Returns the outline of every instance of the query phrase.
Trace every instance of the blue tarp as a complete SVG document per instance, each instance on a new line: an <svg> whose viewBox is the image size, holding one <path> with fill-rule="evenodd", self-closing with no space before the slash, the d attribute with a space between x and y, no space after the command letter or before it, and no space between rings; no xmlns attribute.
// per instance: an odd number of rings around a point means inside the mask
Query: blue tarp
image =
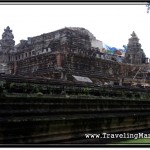
<svg viewBox="0 0 150 150"><path fill-rule="evenodd" d="M110 54L114 54L124 56L127 49L127 46L125 45L123 45L124 49L119 49L115 47L108 46L107 44L103 43L103 48L105 49L105 53Z"/></svg>

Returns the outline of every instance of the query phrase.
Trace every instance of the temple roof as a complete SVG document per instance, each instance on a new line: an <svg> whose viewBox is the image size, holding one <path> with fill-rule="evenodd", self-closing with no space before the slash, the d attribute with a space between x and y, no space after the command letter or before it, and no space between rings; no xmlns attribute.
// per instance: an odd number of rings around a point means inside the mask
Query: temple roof
<svg viewBox="0 0 150 150"><path fill-rule="evenodd" d="M95 40L96 38L90 31L84 28L80 27L66 27L69 29L75 31L82 32L80 33L85 34L89 36L91 40Z"/></svg>
<svg viewBox="0 0 150 150"><path fill-rule="evenodd" d="M137 35L136 34L134 30L131 35L132 37L130 38L137 38L138 39Z"/></svg>

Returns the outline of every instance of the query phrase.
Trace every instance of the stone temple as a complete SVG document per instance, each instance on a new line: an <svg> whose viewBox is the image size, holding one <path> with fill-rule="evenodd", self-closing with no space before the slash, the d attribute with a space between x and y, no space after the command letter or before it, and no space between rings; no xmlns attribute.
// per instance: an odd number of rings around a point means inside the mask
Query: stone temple
<svg viewBox="0 0 150 150"><path fill-rule="evenodd" d="M73 28L68 27L52 32L33 37L30 37L26 40L21 40L20 43L15 45L14 37L11 29L7 27L2 35L0 42L0 143L4 145L13 144L54 144L52 145L61 144L117 144L126 138L114 138L115 136L107 138L98 137L104 133L108 133L108 135L113 135L123 133L137 134L142 131L146 134L150 126L150 69L149 64L139 42L137 35L133 32L127 46L127 50L124 59L117 50L115 54L109 54L105 52L102 41L96 39L93 34L86 29L82 28ZM123 59L121 62L117 60Z"/></svg>
<svg viewBox="0 0 150 150"><path fill-rule="evenodd" d="M123 62L117 62L115 55L110 55L109 59L103 51L103 46L102 41L96 39L96 38L91 32L84 28L70 27L66 27L56 31L39 35L40 36L30 37L26 40L20 40L19 44L15 45L14 37L12 31L9 26L5 30L0 41L0 74L8 74L16 76L33 77L37 77L49 79L73 80L73 78L80 77L84 80L82 77L88 77L92 82L97 83L111 82L119 84L125 79L133 79L138 70L142 66L143 70L149 70L149 64L147 63L147 59L142 49L137 36L135 32L132 33L127 46L127 50ZM139 75L143 78L145 76Z"/></svg>
<svg viewBox="0 0 150 150"><path fill-rule="evenodd" d="M143 49L141 49L141 44L139 43L139 39L134 31L133 32L131 35L131 38L129 39L128 46L127 44L128 49L125 55L125 61L126 63L137 64L142 64L146 62L146 57L144 51L143 53Z"/></svg>

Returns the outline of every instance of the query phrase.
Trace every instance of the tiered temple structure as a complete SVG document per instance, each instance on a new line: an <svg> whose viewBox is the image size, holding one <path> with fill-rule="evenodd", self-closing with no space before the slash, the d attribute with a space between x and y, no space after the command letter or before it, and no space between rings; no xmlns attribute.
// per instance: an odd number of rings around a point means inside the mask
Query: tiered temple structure
<svg viewBox="0 0 150 150"><path fill-rule="evenodd" d="M150 95L149 89L145 89L120 86L101 86L90 83L77 83L57 80L53 80L21 77L8 75L0 75L0 114L1 117L0 122L0 143L4 145L17 144L54 144L52 145L61 144L90 144L106 144L115 143L122 139L108 138L107 139L88 137L88 135L95 135L90 133L101 133L99 135L105 133L117 134L129 132L133 135L142 131L147 131L150 127L150 105L149 101Z"/></svg>
<svg viewBox="0 0 150 150"><path fill-rule="evenodd" d="M134 32L129 40L128 49L125 59L126 63L118 62L113 55L108 60L102 52L102 42L98 40L87 30L83 28L66 28L38 36L28 38L28 40L21 40L19 44L15 45L13 33L8 26L4 31L0 43L0 63L1 67L0 80L0 144L11 144L84 144L109 144L117 142L122 139L114 138L96 138L104 133L118 134L129 132L133 135L142 131L148 131L150 127L150 79L149 64L144 63L145 56L137 37ZM133 81L141 86L133 86ZM141 85L144 83L149 83L147 87ZM96 135L92 133L101 133Z"/></svg>
<svg viewBox="0 0 150 150"><path fill-rule="evenodd" d="M114 83L122 85L122 80L128 77L131 79L135 78L135 75L141 66L142 64L143 70L149 70L149 65L145 63L146 58L144 53L139 42L139 40L135 32L132 33L127 46L127 51L125 55L125 63L117 62L112 54L111 60L105 59L103 51L102 41L97 40L92 33L91 33L86 29L82 28L66 27L62 29L52 32L33 37L29 37L28 40L21 40L19 44L15 45L14 37L9 27L7 27L4 32L0 41L0 67L1 73L9 74L17 76L30 77L37 77L49 79L56 79L73 81L76 80L98 83L99 84L103 84L107 82L114 84Z"/></svg>

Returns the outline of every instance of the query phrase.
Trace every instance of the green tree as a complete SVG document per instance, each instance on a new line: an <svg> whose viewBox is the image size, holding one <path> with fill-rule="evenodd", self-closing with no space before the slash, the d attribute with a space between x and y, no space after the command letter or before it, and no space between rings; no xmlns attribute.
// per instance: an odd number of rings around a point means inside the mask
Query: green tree
<svg viewBox="0 0 150 150"><path fill-rule="evenodd" d="M150 2L148 2L146 6L147 8L147 13L149 13L150 7Z"/></svg>

